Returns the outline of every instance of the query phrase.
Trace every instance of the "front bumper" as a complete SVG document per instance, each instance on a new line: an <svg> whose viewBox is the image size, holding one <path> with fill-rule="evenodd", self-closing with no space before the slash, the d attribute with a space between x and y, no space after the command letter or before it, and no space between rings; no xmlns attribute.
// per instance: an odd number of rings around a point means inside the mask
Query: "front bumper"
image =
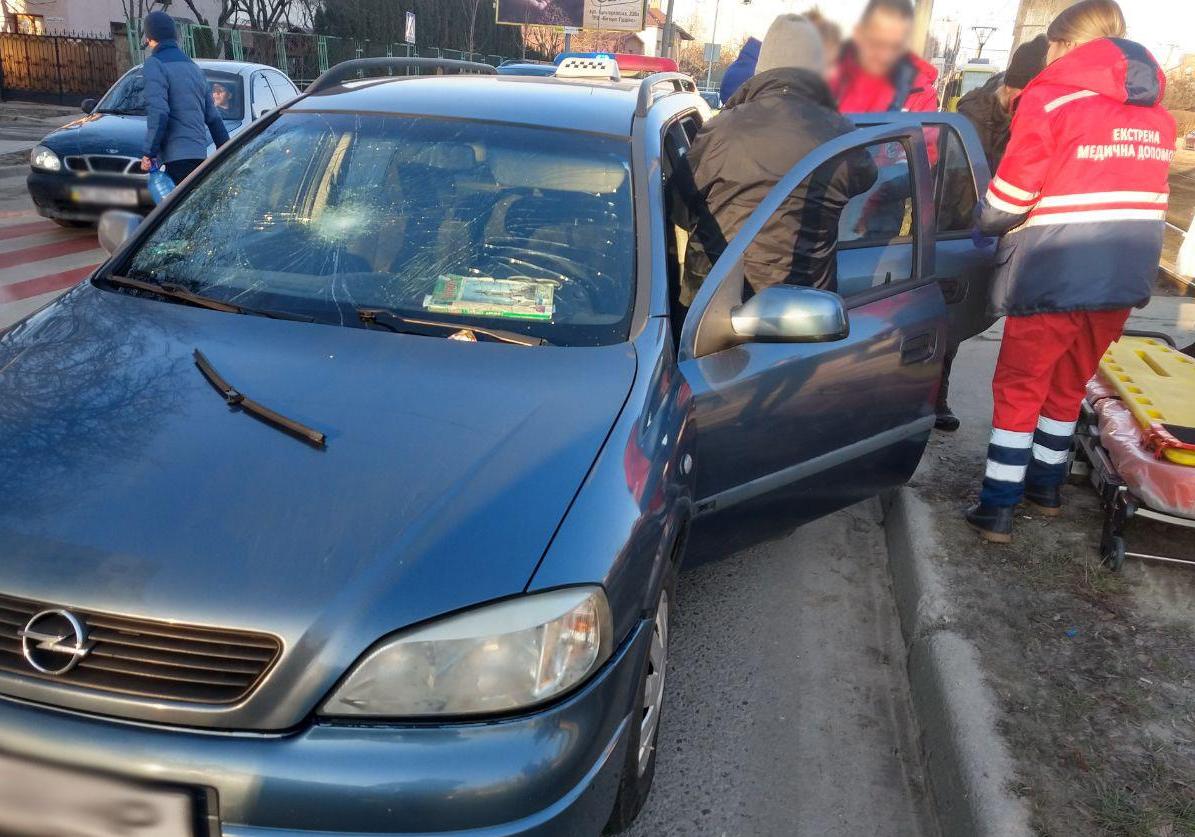
<svg viewBox="0 0 1195 837"><path fill-rule="evenodd" d="M510 835L597 835L609 817L623 766L640 667L651 632L642 622L602 671L578 693L540 712L486 723L410 726L312 724L290 735L229 734L165 728L107 720L0 699L0 745L10 754L143 782L187 786L204 798L212 833L232 837L274 837L280 832L316 835L422 835L451 831L457 837L506 837Z"/></svg>
<svg viewBox="0 0 1195 837"><path fill-rule="evenodd" d="M49 218L90 222L96 221L105 210L116 208L146 213L155 206L149 193L146 179L127 175L94 173L79 173L68 171L55 173L33 170L27 177L26 183L31 197L39 213ZM76 200L72 190L78 187L94 187L110 189L135 189L137 193L137 205L115 205L108 203Z"/></svg>

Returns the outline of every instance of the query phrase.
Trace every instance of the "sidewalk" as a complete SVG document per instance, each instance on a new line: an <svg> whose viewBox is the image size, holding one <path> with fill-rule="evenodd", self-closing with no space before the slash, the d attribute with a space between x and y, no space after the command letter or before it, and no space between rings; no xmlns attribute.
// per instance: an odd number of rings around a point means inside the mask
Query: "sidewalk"
<svg viewBox="0 0 1195 837"><path fill-rule="evenodd" d="M0 103L0 162L16 162L4 159L4 155L22 155L29 150L49 132L83 115L78 106L70 107L26 102L6 101Z"/></svg>
<svg viewBox="0 0 1195 837"><path fill-rule="evenodd" d="M1054 522L1021 514L1011 546L984 544L963 523L960 512L975 497L985 458L991 411L990 381L999 347L999 326L963 345L953 370L951 405L964 423L958 435L936 434L916 477L889 508L889 542L907 539L903 557L893 550L892 568L910 655L910 674L939 810L985 834L1191 835L1195 827L1195 570L1130 562L1118 576L1100 568L1097 548L1102 517L1094 492L1086 485L1065 488L1065 515ZM1195 339L1195 301L1160 295L1130 321L1130 328L1168 332L1184 345ZM1189 532L1137 520L1129 528L1133 550L1195 558L1195 541ZM979 676L967 677L967 655L974 656ZM1004 747L1011 754L1011 766L999 764Z"/></svg>

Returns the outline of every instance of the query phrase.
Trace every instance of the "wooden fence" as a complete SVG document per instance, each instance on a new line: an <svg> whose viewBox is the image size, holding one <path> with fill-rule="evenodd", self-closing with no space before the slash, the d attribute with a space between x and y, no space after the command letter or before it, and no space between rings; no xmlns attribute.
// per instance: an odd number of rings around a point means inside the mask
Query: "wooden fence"
<svg viewBox="0 0 1195 837"><path fill-rule="evenodd" d="M15 33L0 33L0 98L15 98L75 105L84 98L101 96L118 77L115 47L112 36L71 35L38 35Z"/></svg>

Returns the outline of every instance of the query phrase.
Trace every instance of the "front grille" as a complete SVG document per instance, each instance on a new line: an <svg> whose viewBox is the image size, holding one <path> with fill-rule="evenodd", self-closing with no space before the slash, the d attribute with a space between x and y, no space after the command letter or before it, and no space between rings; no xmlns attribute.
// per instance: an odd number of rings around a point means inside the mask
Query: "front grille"
<svg viewBox="0 0 1195 837"><path fill-rule="evenodd" d="M140 167L140 159L131 157L107 155L72 155L65 158L66 167L71 171L128 174L141 174Z"/></svg>
<svg viewBox="0 0 1195 837"><path fill-rule="evenodd" d="M114 157L93 155L88 158L88 162L92 171L101 172L118 173L122 173L126 171L132 161L128 158L122 157Z"/></svg>
<svg viewBox="0 0 1195 837"><path fill-rule="evenodd" d="M0 595L0 671L99 691L147 698L215 704L235 703L251 693L279 657L281 646L275 637L263 634L190 626L70 609L85 624L92 649L72 670L60 675L40 674L24 657L19 633L37 613L60 606Z"/></svg>

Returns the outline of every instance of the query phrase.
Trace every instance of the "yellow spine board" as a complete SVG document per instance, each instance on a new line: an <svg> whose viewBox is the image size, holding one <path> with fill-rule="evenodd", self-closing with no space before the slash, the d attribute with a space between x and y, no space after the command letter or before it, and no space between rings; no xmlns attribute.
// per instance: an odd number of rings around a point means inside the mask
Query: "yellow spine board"
<svg viewBox="0 0 1195 837"><path fill-rule="evenodd" d="M1146 429L1163 424L1195 428L1195 361L1171 347L1163 341L1151 338L1126 336L1112 345L1101 360L1100 371L1105 381L1114 387L1139 424ZM1167 447L1162 453L1170 462L1195 467L1195 451Z"/></svg>

